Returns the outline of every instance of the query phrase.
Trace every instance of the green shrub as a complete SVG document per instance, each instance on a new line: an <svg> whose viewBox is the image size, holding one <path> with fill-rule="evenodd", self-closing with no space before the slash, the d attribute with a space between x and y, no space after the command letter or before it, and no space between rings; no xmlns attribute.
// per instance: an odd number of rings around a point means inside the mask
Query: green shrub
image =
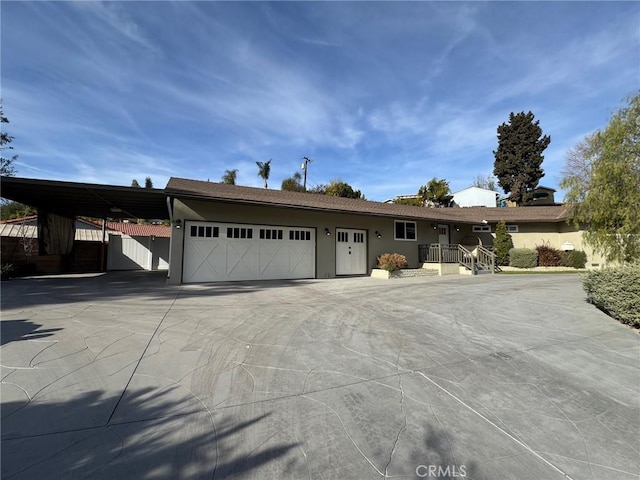
<svg viewBox="0 0 640 480"><path fill-rule="evenodd" d="M560 252L560 266L581 269L585 268L587 260L587 256L585 252L580 250L571 250L573 251Z"/></svg>
<svg viewBox="0 0 640 480"><path fill-rule="evenodd" d="M505 222L501 220L496 227L496 236L494 242L494 252L496 255L496 261L497 265L509 265L509 251L514 247L512 237L508 232Z"/></svg>
<svg viewBox="0 0 640 480"><path fill-rule="evenodd" d="M550 246L550 245L547 241L541 245L536 246L536 250L538 255L538 266L548 266L555 267L561 265L561 254L562 252Z"/></svg>
<svg viewBox="0 0 640 480"><path fill-rule="evenodd" d="M509 265L513 267L522 268L533 268L537 266L538 255L536 250L525 248L512 248L509 252Z"/></svg>
<svg viewBox="0 0 640 480"><path fill-rule="evenodd" d="M14 266L11 264L1 264L0 267L0 278L3 280L9 279L14 270Z"/></svg>
<svg viewBox="0 0 640 480"><path fill-rule="evenodd" d="M588 272L583 278L583 286L589 301L609 315L623 323L640 328L640 265L607 268Z"/></svg>
<svg viewBox="0 0 640 480"><path fill-rule="evenodd" d="M378 256L378 264L379 268L392 272L408 267L408 263L405 256L400 254L395 253L391 254L389 253Z"/></svg>

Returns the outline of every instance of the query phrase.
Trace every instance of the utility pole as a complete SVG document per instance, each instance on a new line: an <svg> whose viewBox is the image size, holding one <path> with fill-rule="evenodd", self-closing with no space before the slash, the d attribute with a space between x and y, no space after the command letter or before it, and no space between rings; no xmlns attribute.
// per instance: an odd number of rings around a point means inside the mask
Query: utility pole
<svg viewBox="0 0 640 480"><path fill-rule="evenodd" d="M307 176L308 164L312 162L312 160L305 156L303 157L302 157L304 161L301 166L301 167L304 172L304 181L303 186L305 192L306 190Z"/></svg>

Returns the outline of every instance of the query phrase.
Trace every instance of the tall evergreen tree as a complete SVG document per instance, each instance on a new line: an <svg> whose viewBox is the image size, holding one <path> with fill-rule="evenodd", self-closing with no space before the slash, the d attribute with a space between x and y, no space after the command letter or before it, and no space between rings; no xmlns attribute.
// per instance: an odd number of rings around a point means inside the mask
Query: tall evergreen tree
<svg viewBox="0 0 640 480"><path fill-rule="evenodd" d="M508 232L505 222L502 221L497 224L495 233L496 235L494 243L494 251L496 255L496 263L499 265L509 265L509 252L514 246L511 235Z"/></svg>
<svg viewBox="0 0 640 480"><path fill-rule="evenodd" d="M151 177L147 176L145 179L145 188L153 188L153 183Z"/></svg>
<svg viewBox="0 0 640 480"><path fill-rule="evenodd" d="M136 188L141 188L141 187L137 180L135 179L133 179L131 185L131 187Z"/></svg>
<svg viewBox="0 0 640 480"><path fill-rule="evenodd" d="M544 159L542 153L547 147L552 139L548 135L542 136L542 130L539 125L539 120L534 120L534 113L530 112L514 114L512 111L509 116L509 123L504 123L497 128L498 148L494 153L495 158L493 174L498 178L498 182L506 194L510 194L510 199L517 204L522 204L529 192L537 187L539 180L545 175L541 165Z"/></svg>

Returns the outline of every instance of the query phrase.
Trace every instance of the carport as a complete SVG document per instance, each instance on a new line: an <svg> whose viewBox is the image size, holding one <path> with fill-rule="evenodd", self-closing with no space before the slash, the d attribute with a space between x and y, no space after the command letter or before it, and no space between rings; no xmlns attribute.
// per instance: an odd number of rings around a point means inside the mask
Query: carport
<svg viewBox="0 0 640 480"><path fill-rule="evenodd" d="M74 219L80 216L103 219L103 244L101 265L105 266L106 219L169 219L169 205L164 190L84 183L69 182L15 177L1 177L1 197L36 208L38 212L38 235L39 241L38 256L42 260L46 259L48 264L55 256L62 271L69 262L66 261L73 252L75 223Z"/></svg>

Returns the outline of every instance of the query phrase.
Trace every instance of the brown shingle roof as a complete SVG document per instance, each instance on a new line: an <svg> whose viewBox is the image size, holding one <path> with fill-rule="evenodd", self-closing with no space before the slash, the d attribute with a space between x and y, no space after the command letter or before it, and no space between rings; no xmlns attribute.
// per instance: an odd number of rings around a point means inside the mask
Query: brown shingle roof
<svg viewBox="0 0 640 480"><path fill-rule="evenodd" d="M481 223L484 219L489 223L496 223L502 220L508 223L561 222L569 218L570 206L549 206L498 208L481 207L461 208L429 208L392 204L301 192L293 192L232 185L172 177L167 184L165 191L168 195L180 198L188 198L255 205L276 206L286 208L305 209L390 217L423 220L465 223Z"/></svg>

